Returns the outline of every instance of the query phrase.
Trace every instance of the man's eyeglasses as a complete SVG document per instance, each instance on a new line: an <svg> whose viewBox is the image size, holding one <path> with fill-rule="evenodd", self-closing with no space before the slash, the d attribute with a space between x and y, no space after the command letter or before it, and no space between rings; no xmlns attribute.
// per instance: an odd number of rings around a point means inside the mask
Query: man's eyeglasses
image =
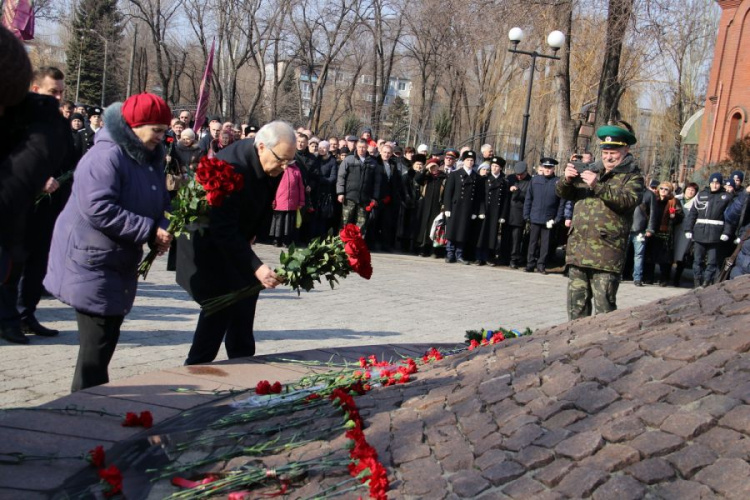
<svg viewBox="0 0 750 500"><path fill-rule="evenodd" d="M289 165L295 163L295 159L287 160L288 159L283 159L276 154L273 150L272 148L268 148L278 162L282 164Z"/></svg>

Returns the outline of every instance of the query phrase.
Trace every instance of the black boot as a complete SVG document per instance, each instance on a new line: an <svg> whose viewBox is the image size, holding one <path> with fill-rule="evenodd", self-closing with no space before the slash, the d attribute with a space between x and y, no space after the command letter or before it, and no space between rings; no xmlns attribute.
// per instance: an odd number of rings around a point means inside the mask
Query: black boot
<svg viewBox="0 0 750 500"><path fill-rule="evenodd" d="M39 323L35 316L32 315L22 318L22 323L23 329L28 333L32 333L40 336L49 337L53 337L59 334L58 330L48 328L44 326Z"/></svg>
<svg viewBox="0 0 750 500"><path fill-rule="evenodd" d="M29 339L25 336L21 330L20 326L17 325L12 327L0 326L0 337L10 342L20 344L29 344Z"/></svg>
<svg viewBox="0 0 750 500"><path fill-rule="evenodd" d="M702 288L701 281L701 279L699 278L695 278L693 287L694 289L698 289Z"/></svg>

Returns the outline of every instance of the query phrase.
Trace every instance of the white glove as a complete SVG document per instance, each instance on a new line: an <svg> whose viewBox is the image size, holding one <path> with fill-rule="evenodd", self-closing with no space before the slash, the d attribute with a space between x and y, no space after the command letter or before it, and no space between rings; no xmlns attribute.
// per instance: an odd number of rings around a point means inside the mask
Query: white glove
<svg viewBox="0 0 750 500"><path fill-rule="evenodd" d="M740 243L741 239L739 237L734 240L734 244L736 245Z"/></svg>
<svg viewBox="0 0 750 500"><path fill-rule="evenodd" d="M449 218L451 216L451 212L450 211L446 211L444 212L445 216L445 217Z"/></svg>
<svg viewBox="0 0 750 500"><path fill-rule="evenodd" d="M550 229L554 226L555 221L551 219L552 220L547 221L546 226L549 230Z"/></svg>
<svg viewBox="0 0 750 500"><path fill-rule="evenodd" d="M636 241L641 242L645 241L645 237L643 233L639 233L635 238Z"/></svg>
<svg viewBox="0 0 750 500"><path fill-rule="evenodd" d="M725 234L722 234L720 238L721 241L725 242L729 240L729 236Z"/></svg>
<svg viewBox="0 0 750 500"><path fill-rule="evenodd" d="M472 213L471 220L475 220L477 217L477 215L473 214Z"/></svg>
<svg viewBox="0 0 750 500"><path fill-rule="evenodd" d="M479 217L479 219L485 219L485 215L483 214L481 214L477 217Z"/></svg>
<svg viewBox="0 0 750 500"><path fill-rule="evenodd" d="M685 238L689 240L692 239L693 235L692 232L686 232L685 234Z"/></svg>
<svg viewBox="0 0 750 500"><path fill-rule="evenodd" d="M502 224L504 224L506 222L505 219L502 218L498 221Z"/></svg>

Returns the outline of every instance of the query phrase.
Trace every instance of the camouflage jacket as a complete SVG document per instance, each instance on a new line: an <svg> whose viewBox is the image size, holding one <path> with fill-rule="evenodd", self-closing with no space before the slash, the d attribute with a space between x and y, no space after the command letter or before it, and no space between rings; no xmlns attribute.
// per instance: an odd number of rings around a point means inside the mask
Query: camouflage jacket
<svg viewBox="0 0 750 500"><path fill-rule="evenodd" d="M580 178L570 182L564 177L557 183L556 192L562 198L575 202L566 253L566 264L585 268L589 268L610 272L620 273L624 264L633 212L640 203L644 190L644 180L633 156L628 154L620 165L606 173L600 162L596 162L599 169L598 181L592 190Z"/></svg>

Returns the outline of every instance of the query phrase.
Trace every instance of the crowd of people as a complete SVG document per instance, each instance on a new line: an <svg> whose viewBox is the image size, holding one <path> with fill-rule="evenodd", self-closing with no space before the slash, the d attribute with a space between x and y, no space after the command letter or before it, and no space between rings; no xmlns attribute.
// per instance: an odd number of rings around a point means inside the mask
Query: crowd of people
<svg viewBox="0 0 750 500"><path fill-rule="evenodd" d="M136 271L146 243L161 254L168 253L167 269L178 271L177 281L198 303L255 283L271 289L282 282L257 256L248 242L297 247L350 223L357 224L373 252L401 252L443 259L448 264L502 266L542 274L559 265L569 275L568 310L570 319L615 310L617 289L624 276L640 286L657 282L662 286L680 286L683 270L691 265L696 288L716 282L725 258L735 250L733 275L750 273L749 206L742 170L725 179L715 172L706 187L653 180L647 185L629 148L638 141L632 131L614 125L599 128L601 159L586 152L561 160L546 156L532 166L521 160L510 165L486 143L477 153L469 147L432 151L424 144L414 148L373 136L368 126L358 135L319 137L311 130L275 121L260 127L210 117L198 128L189 109L174 113L160 97L144 92L103 109L64 100L64 75L52 66L33 70L19 41L0 29L0 44L14 64L0 65L5 70L0 87L0 181L0 337L14 343L30 343L27 335L56 336L59 332L38 323L34 312L45 290L75 309L81 345L72 390L108 382L107 368L118 341L122 322L133 306L137 287ZM244 178L244 187L219 207L212 207L206 230L178 243L167 230L170 200L194 174L203 157L224 159ZM224 340L230 358L254 355L255 295L210 317L201 313L186 364L211 362Z"/></svg>

